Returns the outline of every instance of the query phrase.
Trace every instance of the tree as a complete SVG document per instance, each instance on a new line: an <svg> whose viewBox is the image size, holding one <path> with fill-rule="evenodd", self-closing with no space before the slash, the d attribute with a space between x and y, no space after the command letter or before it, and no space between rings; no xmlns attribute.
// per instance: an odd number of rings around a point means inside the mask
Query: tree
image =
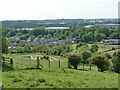
<svg viewBox="0 0 120 90"><path fill-rule="evenodd" d="M20 46L19 45L16 49L16 52L19 53L23 53L23 48Z"/></svg>
<svg viewBox="0 0 120 90"><path fill-rule="evenodd" d="M92 45L91 46L90 50L92 53L96 53L97 52L99 47L97 46L99 45L94 44Z"/></svg>
<svg viewBox="0 0 120 90"><path fill-rule="evenodd" d="M31 50L30 46L25 46L24 49L25 52L31 52Z"/></svg>
<svg viewBox="0 0 120 90"><path fill-rule="evenodd" d="M68 65L70 65L71 67L71 65L75 68L73 69L77 69L78 66L82 60L82 58L83 58L81 53L75 53L77 52L73 53L75 52L71 53L70 53L68 57ZM68 66L68 67L69 67L70 66Z"/></svg>
<svg viewBox="0 0 120 90"><path fill-rule="evenodd" d="M95 34L95 40L99 42L103 39L106 38L104 34L100 34L99 33Z"/></svg>
<svg viewBox="0 0 120 90"><path fill-rule="evenodd" d="M91 56L92 63L96 65L97 65L98 69L98 71L104 72L102 71L108 70L110 63L107 57L104 56L106 55L97 55L92 57Z"/></svg>
<svg viewBox="0 0 120 90"><path fill-rule="evenodd" d="M115 39L119 39L120 38L120 34L117 32L118 33L114 33L110 35L110 38Z"/></svg>
<svg viewBox="0 0 120 90"><path fill-rule="evenodd" d="M11 37L15 35L16 35L17 31L18 30L10 30L12 31L8 32L7 37Z"/></svg>
<svg viewBox="0 0 120 90"><path fill-rule="evenodd" d="M120 51L114 53L112 58L113 66L113 70L118 73L120 73Z"/></svg>
<svg viewBox="0 0 120 90"><path fill-rule="evenodd" d="M82 40L86 43L90 43L88 42L93 41L93 39L91 35L89 34L85 35L83 35Z"/></svg>
<svg viewBox="0 0 120 90"><path fill-rule="evenodd" d="M8 48L7 41L5 37L2 37L2 53L8 53Z"/></svg>
<svg viewBox="0 0 120 90"><path fill-rule="evenodd" d="M83 70L84 68L84 64L87 63L87 60L90 56L91 58L91 52L89 51L85 51L81 54L83 54Z"/></svg>

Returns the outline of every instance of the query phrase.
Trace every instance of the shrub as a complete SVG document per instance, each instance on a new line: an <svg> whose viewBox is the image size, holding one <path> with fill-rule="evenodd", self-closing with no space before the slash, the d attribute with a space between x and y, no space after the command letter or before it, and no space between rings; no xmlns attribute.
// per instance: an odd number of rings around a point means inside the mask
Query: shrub
<svg viewBox="0 0 120 90"><path fill-rule="evenodd" d="M90 49L90 50L92 53L96 53L97 52L99 47L97 46L99 45L93 44Z"/></svg>
<svg viewBox="0 0 120 90"><path fill-rule="evenodd" d="M71 67L71 65L75 68L73 69L77 69L78 66L82 60L82 54L80 53L75 53L77 52L73 53L70 53L68 57L68 67Z"/></svg>
<svg viewBox="0 0 120 90"><path fill-rule="evenodd" d="M113 54L112 60L113 64L113 68L115 72L120 73L120 51L116 52Z"/></svg>
<svg viewBox="0 0 120 90"><path fill-rule="evenodd" d="M110 62L109 62L108 58L103 55L97 55L92 57L91 56L92 64L93 62L96 66L97 64L98 70L99 71L101 71L102 72L109 69Z"/></svg>
<svg viewBox="0 0 120 90"><path fill-rule="evenodd" d="M37 81L41 83L43 83L47 81L43 78L38 78Z"/></svg>
<svg viewBox="0 0 120 90"><path fill-rule="evenodd" d="M43 56L44 59L49 60L49 56Z"/></svg>
<svg viewBox="0 0 120 90"><path fill-rule="evenodd" d="M114 47L112 47L112 50L116 50L116 48Z"/></svg>

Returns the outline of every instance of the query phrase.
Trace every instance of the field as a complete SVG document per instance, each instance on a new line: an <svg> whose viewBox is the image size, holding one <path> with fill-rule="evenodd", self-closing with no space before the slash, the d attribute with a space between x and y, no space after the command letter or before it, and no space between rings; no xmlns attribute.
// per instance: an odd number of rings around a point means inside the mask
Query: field
<svg viewBox="0 0 120 90"><path fill-rule="evenodd" d="M3 65L2 79L3 85L6 88L118 88L118 74L116 73L107 71L103 72L99 72L97 71L97 67L93 65L92 68L92 70L89 70L89 65L85 65L85 68L84 71L81 63L77 70L67 68L67 58L63 58L59 56L49 55L51 57L50 68L49 65L49 61L43 58L44 59L40 59L40 64L43 65L43 68L41 68L37 69L36 66L37 60L36 62L35 57L42 57L46 54L36 53L29 53L31 54L25 53L27 54L9 54L5 55L5 56L13 59L14 61L13 67L9 66L11 65L7 63L7 65ZM111 47L109 46L104 46L104 45L99 43L99 51L97 52L101 52L106 51L111 49ZM73 50L75 51L76 44L72 44ZM114 50L113 51L109 51L106 53L114 54L112 53L118 50ZM59 65L59 60L61 61L60 64L60 68ZM91 45L92 44L87 45L90 47ZM33 59L30 58L33 57Z"/></svg>
<svg viewBox="0 0 120 90"><path fill-rule="evenodd" d="M110 72L106 72L102 73L103 72L99 72L96 70L88 70L90 71L82 70L77 70L62 68L45 68L41 70L40 69L26 70L15 70L4 72L2 73L3 79L2 77L3 81L2 80L4 87L9 88L26 88L30 87L41 88L117 88L118 86L118 74Z"/></svg>
<svg viewBox="0 0 120 90"><path fill-rule="evenodd" d="M117 88L118 86L118 75L117 73L109 72L98 72L96 66L92 66L92 70L89 70L89 66L87 65L85 65L85 69L83 71L82 66L81 64L78 69L79 70L69 69L67 67L67 59L57 56L51 56L57 60L53 62L51 62L51 66L49 69L47 60L44 60L44 59L40 61L44 68L40 69L36 69L36 60L32 60L31 63L27 60L26 56L27 58L29 54L15 54L11 55L6 55L13 58L14 60L14 70L10 70L10 67L5 66L3 69L2 77L2 81L5 88ZM58 68L58 59L62 59L64 61L62 62L61 63L61 68ZM43 56L40 54L30 54L33 56ZM24 59L24 63L23 61ZM22 60L22 64L21 62Z"/></svg>

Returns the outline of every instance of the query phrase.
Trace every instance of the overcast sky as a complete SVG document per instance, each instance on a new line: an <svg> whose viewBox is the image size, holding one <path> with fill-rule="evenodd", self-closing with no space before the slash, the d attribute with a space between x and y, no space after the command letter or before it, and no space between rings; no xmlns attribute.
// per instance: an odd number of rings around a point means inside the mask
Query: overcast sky
<svg viewBox="0 0 120 90"><path fill-rule="evenodd" d="M69 19L76 19L81 18L85 19L92 18L117 18L118 16L118 1L120 0L0 0L0 20L35 20L52 19L62 19L60 18Z"/></svg>

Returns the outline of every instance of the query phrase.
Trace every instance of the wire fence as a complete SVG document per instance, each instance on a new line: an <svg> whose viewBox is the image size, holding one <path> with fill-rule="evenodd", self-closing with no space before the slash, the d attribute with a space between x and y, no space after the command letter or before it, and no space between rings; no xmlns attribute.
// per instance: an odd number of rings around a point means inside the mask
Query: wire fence
<svg viewBox="0 0 120 90"><path fill-rule="evenodd" d="M51 68L63 68L67 67L67 61L54 59L52 58L47 59L49 60L45 59L40 59L42 58L38 56L36 57L29 56L25 57L18 56L16 57L12 57L13 63L13 67L19 69L25 69L38 68L42 68L46 67Z"/></svg>

